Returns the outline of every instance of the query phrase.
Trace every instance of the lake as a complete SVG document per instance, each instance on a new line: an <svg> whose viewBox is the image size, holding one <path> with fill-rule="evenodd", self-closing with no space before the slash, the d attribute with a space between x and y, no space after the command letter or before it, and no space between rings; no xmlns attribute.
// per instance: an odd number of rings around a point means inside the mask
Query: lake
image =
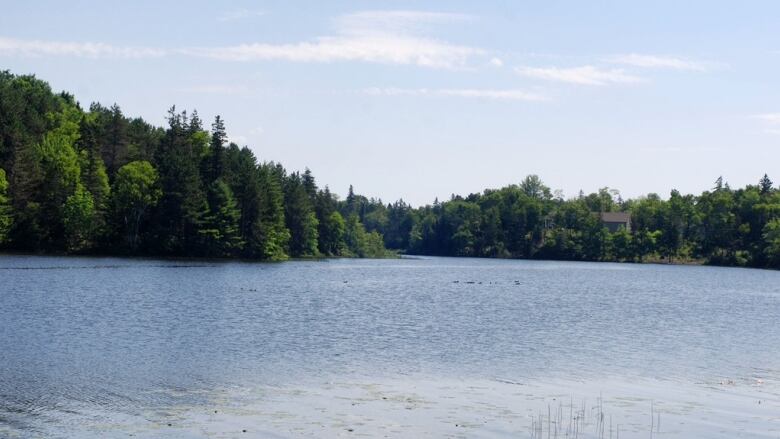
<svg viewBox="0 0 780 439"><path fill-rule="evenodd" d="M265 263L75 257L0 256L0 437L45 438L416 437L548 437L778 438L780 427L780 272L716 267L440 258L408 258L393 260L336 260Z"/></svg>

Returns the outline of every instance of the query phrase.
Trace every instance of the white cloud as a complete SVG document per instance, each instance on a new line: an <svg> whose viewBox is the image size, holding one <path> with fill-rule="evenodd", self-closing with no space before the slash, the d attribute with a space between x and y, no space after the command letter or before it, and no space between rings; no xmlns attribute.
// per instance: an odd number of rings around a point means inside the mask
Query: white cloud
<svg viewBox="0 0 780 439"><path fill-rule="evenodd" d="M472 57L484 55L484 49L450 43L421 35L429 24L469 20L469 15L416 11L364 11L345 15L335 19L336 35L319 37L312 40L282 44L253 43L213 48L192 48L181 50L185 54L232 61L254 61L281 60L293 62L320 62L357 61L388 64L414 65L426 67L445 68L465 67Z"/></svg>
<svg viewBox="0 0 780 439"><path fill-rule="evenodd" d="M221 14L217 19L218 21L223 22L228 22L242 20L257 17L264 16L267 12L260 10L237 9L235 10L227 11Z"/></svg>
<svg viewBox="0 0 780 439"><path fill-rule="evenodd" d="M501 67L505 64L504 63L500 58L494 57L492 59L491 57L490 64L493 66L497 67Z"/></svg>
<svg viewBox="0 0 780 439"><path fill-rule="evenodd" d="M71 56L89 58L148 58L161 57L167 54L165 50L157 48L122 46L115 46L105 43L53 41L39 40L28 40L0 37L0 55L47 56Z"/></svg>
<svg viewBox="0 0 780 439"><path fill-rule="evenodd" d="M551 67L540 68L532 67L519 67L515 69L518 74L529 77L538 79L570 83L584 85L596 85L600 86L610 84L627 84L643 82L642 78L628 74L622 69L604 69L589 65L584 66L567 68Z"/></svg>
<svg viewBox="0 0 780 439"><path fill-rule="evenodd" d="M161 57L171 53L231 61L283 60L293 62L320 62L357 61L388 64L413 65L438 68L464 68L473 57L485 55L485 51L479 48L445 42L421 34L429 25L471 20L470 16L460 14L403 10L399 11L365 11L344 15L335 20L336 35L322 36L311 40L284 44L252 43L221 47L200 47L166 50L158 48L113 46L105 43L91 43L27 40L0 37L0 55L52 56L56 55L95 58L138 58ZM228 12L219 17L219 21L228 21L262 15L262 11L242 9Z"/></svg>
<svg viewBox="0 0 780 439"><path fill-rule="evenodd" d="M659 69L685 70L690 71L706 71L710 67L710 63L690 60L684 58L668 56L664 56L648 55L632 53L611 58L609 61L613 63L627 65L644 68Z"/></svg>
<svg viewBox="0 0 780 439"><path fill-rule="evenodd" d="M549 100L545 96L534 93L516 89L435 89L419 88L415 89L397 88L381 88L375 87L365 89L361 91L364 94L372 96L419 96L442 97L452 97L484 99L514 101L542 101Z"/></svg>
<svg viewBox="0 0 780 439"><path fill-rule="evenodd" d="M223 47L207 47L185 48L168 51L159 48L114 46L104 43L27 40L0 37L0 55L50 56L54 55L96 58L138 58L161 57L169 53L174 53L232 61L281 60L295 62L317 62L358 61L389 64L401 64L440 68L456 68L466 66L471 58L486 54L483 49L441 41L421 34L429 25L471 20L470 16L461 14L403 10L399 11L365 11L344 15L335 20L336 35L322 36L311 40L284 44L252 43ZM263 15L262 11L241 9L224 13L218 20L229 21Z"/></svg>
<svg viewBox="0 0 780 439"><path fill-rule="evenodd" d="M187 54L221 60L238 61L282 60L294 62L315 62L360 61L389 64L404 64L428 67L447 68L463 67L471 57L483 54L483 50L471 47L454 45L434 40L414 37L393 37L376 35L359 37L322 37L313 41L279 45L258 43L216 48L197 48L182 50Z"/></svg>

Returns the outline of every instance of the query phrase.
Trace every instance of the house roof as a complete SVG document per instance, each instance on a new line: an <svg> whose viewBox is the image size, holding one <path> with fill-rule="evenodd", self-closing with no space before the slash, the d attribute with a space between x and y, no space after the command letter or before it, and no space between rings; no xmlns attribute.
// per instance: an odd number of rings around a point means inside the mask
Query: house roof
<svg viewBox="0 0 780 439"><path fill-rule="evenodd" d="M627 212L601 212L600 217L603 222L616 223L626 223L630 222L631 215Z"/></svg>

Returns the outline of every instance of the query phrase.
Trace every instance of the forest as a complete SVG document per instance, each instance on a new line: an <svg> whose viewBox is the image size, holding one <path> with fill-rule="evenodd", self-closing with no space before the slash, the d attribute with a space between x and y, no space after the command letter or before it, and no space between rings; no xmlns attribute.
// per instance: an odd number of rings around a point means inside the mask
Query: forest
<svg viewBox="0 0 780 439"><path fill-rule="evenodd" d="M344 200L318 184L310 170L288 172L280 163L259 160L248 147L229 143L224 120L218 116L206 127L196 112L168 110L167 127L159 127L123 114L119 106L94 103L86 110L68 92L55 93L46 82L30 75L15 75L7 71L0 72L0 249L14 252L244 258L275 261L311 257L383 257L398 254L599 261L700 263L771 268L780 268L780 192L765 173L755 184L734 190L719 176L710 189L698 195L684 195L673 189L666 199L655 193L625 201L617 190L606 188L566 199L560 191L553 191L534 175L518 178L518 183L414 208L402 200L389 203L357 194L351 186ZM628 212L631 226L610 231L600 219L603 212Z"/></svg>

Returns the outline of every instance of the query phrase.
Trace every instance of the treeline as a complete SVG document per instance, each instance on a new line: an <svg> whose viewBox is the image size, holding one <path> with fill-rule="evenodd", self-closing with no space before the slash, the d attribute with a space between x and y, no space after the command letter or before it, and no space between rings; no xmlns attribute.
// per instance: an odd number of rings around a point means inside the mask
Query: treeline
<svg viewBox="0 0 780 439"><path fill-rule="evenodd" d="M369 230L376 230L383 234L388 247L399 248L413 254L430 255L599 261L640 261L700 262L713 264L780 268L780 190L774 188L766 174L754 185L734 190L719 177L712 188L698 196L681 194L674 189L666 200L654 193L634 200L622 200L618 191L604 188L594 193L565 200L560 193L555 194L536 176L530 175L518 184L465 197L454 196L448 201L414 209L402 202L385 206L376 202L360 207L361 218ZM602 212L629 212L631 220L629 225L610 232L601 219Z"/></svg>
<svg viewBox="0 0 780 439"><path fill-rule="evenodd" d="M127 118L116 104L109 108L94 103L84 111L69 93L54 94L47 83L32 76L19 76L0 71L0 247L17 251L257 258L267 260L282 260L292 257L340 256L379 257L387 255L380 233L367 231L359 219L356 203L340 202L327 188L319 189L311 172L289 172L274 162L259 162L250 149L228 142L224 122L218 115L207 131L196 112L169 110L167 128L154 127L140 118Z"/></svg>
<svg viewBox="0 0 780 439"><path fill-rule="evenodd" d="M388 248L411 254L457 256L604 261L688 261L714 264L780 268L780 192L766 175L755 184L734 190L719 177L711 189L697 196L672 191L668 199L652 194L633 200L623 200L617 191L609 188L567 199L531 174L518 184L414 208L401 200L388 204L355 193L351 186L344 200L317 186L311 172L289 172L275 162L259 162L250 149L228 143L224 123L218 116L207 131L196 113L169 111L167 128L155 127L138 118L127 118L116 105L107 108L95 103L85 112L68 93L54 94L46 83L31 76L16 76L6 72L0 73L0 247L18 251L234 257L281 260L291 257L337 256L382 257ZM611 232L600 219L604 212L629 212L631 224Z"/></svg>

